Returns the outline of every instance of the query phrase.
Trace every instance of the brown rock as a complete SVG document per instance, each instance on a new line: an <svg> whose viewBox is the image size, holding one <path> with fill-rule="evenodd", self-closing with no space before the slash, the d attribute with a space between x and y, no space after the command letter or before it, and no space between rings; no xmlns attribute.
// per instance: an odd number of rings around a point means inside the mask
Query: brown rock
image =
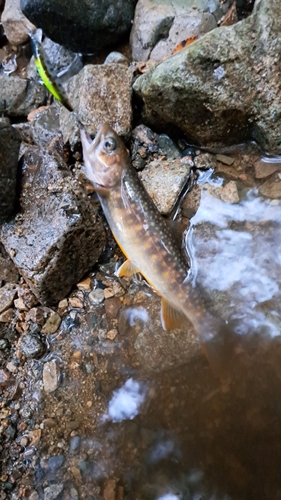
<svg viewBox="0 0 281 500"><path fill-rule="evenodd" d="M118 334L118 330L116 329L112 329L108 331L106 335L106 338L110 340L114 340Z"/></svg>
<svg viewBox="0 0 281 500"><path fill-rule="evenodd" d="M41 331L42 333L47 334L51 334L55 333L58 329L61 322L61 318L57 312L51 310L50 316L48 318Z"/></svg>
<svg viewBox="0 0 281 500"><path fill-rule="evenodd" d="M106 482L103 493L103 496L104 500L115 500L115 495L116 491L117 481L114 479L108 479Z"/></svg>
<svg viewBox="0 0 281 500"><path fill-rule="evenodd" d="M0 314L0 322L7 323L11 323L14 317L14 309L10 308Z"/></svg>
<svg viewBox="0 0 281 500"><path fill-rule="evenodd" d="M69 302L72 308L83 308L84 306L82 300L77 297L70 297L69 300Z"/></svg>
<svg viewBox="0 0 281 500"><path fill-rule="evenodd" d="M239 201L239 196L236 183L235 181L229 181L223 188L220 195L222 201L226 202L227 203L238 203Z"/></svg>
<svg viewBox="0 0 281 500"><path fill-rule="evenodd" d="M7 283L7 284L0 288L0 313L10 308L13 304L13 302L17 292L17 285L12 283Z"/></svg>
<svg viewBox="0 0 281 500"><path fill-rule="evenodd" d="M273 199L280 198L281 198L281 181L276 179L268 179L265 183L260 186L259 191L262 195Z"/></svg>
<svg viewBox="0 0 281 500"><path fill-rule="evenodd" d="M254 166L255 172L255 178L260 179L268 177L274 173L278 171L281 171L281 162L279 163L268 163L260 160L256 162L255 162Z"/></svg>
<svg viewBox="0 0 281 500"><path fill-rule="evenodd" d="M88 291L92 289L92 282L90 278L87 278L77 284L77 288L80 290L84 291Z"/></svg>
<svg viewBox="0 0 281 500"><path fill-rule="evenodd" d="M45 392L49 393L53 392L58 388L59 384L60 374L60 370L58 365L55 360L50 360L52 361L47 362L44 364L43 373L43 384Z"/></svg>
<svg viewBox="0 0 281 500"><path fill-rule="evenodd" d="M117 297L113 297L108 299L105 301L105 307L106 315L110 318L117 318L118 312L121 307L122 307L122 303L120 299Z"/></svg>

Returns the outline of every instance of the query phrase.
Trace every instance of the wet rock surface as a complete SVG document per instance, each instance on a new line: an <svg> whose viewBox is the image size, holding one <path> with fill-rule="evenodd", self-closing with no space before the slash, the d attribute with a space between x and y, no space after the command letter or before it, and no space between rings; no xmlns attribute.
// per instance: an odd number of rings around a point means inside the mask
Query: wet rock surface
<svg viewBox="0 0 281 500"><path fill-rule="evenodd" d="M36 28L23 14L20 8L20 0L5 0L5 7L1 17L1 21L7 38L12 45L19 45L23 43L28 41L29 37L28 33Z"/></svg>
<svg viewBox="0 0 281 500"><path fill-rule="evenodd" d="M0 121L0 148L1 152L0 161L0 224L12 216L15 210L17 174L18 162L18 157L20 145L20 134L10 125L9 120L2 118Z"/></svg>
<svg viewBox="0 0 281 500"><path fill-rule="evenodd" d="M100 124L106 121L110 124L115 126L117 133L123 137L128 138L131 130L132 113L131 104L131 93L132 73L126 66L116 63L101 65L88 65L76 76L71 81L69 85L69 95L72 103L81 123L87 128L88 133L92 134L96 134ZM74 113L69 113L66 109L61 109L60 116L60 124L65 142L69 142L73 148L80 140L80 127ZM110 104L108 107L108 100L110 100Z"/></svg>
<svg viewBox="0 0 281 500"><path fill-rule="evenodd" d="M82 3L78 0L72 0L66 4L63 0L59 1L49 0L39 1L21 0L21 8L26 17L38 27L43 29L44 33L54 41L68 48L74 52L91 53L95 52L107 46L113 46L121 40L127 35L131 27L136 1L132 0L112 1L98 2L94 0ZM69 30L69 24L75 25L75 30Z"/></svg>
<svg viewBox="0 0 281 500"><path fill-rule="evenodd" d="M61 157L52 156L35 147L30 147L26 153L23 160L24 175L22 181L21 204L22 214L17 217L15 221L2 227L1 234L2 241L8 253L37 296L44 303L53 303L63 298L70 289L97 260L103 247L105 240L103 225L98 213L98 209L91 205L86 196L73 179Z"/></svg>
<svg viewBox="0 0 281 500"><path fill-rule="evenodd" d="M173 123L187 134L193 142L201 144L232 143L241 141L246 137L254 137L264 149L277 154L281 151L281 143L279 127L272 117L279 115L280 105L280 93L274 89L279 89L279 73L277 64L280 42L280 37L276 21L280 16L280 4L274 1L264 2L260 0L255 3L253 14L246 19L232 26L214 30L185 49L178 52L138 78L134 84L134 89L144 102L143 116L149 125L166 126ZM268 63L272 69L268 72Z"/></svg>
<svg viewBox="0 0 281 500"><path fill-rule="evenodd" d="M22 117L26 116L35 108L37 108L45 103L46 95L46 91L44 87L35 82L15 76L12 78L6 74L0 74L0 101L1 111L6 113L12 117Z"/></svg>

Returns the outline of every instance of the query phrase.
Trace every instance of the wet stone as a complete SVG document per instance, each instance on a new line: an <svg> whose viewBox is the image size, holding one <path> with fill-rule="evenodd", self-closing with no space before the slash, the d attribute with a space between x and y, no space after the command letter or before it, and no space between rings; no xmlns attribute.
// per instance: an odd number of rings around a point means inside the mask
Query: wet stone
<svg viewBox="0 0 281 500"><path fill-rule="evenodd" d="M62 484L53 484L45 488L44 489L44 500L56 500L59 494L63 491L64 485Z"/></svg>
<svg viewBox="0 0 281 500"><path fill-rule="evenodd" d="M13 320L14 316L14 309L10 308L0 314L0 322L7 323L9 323Z"/></svg>
<svg viewBox="0 0 281 500"><path fill-rule="evenodd" d="M60 468L63 464L65 460L65 459L64 455L55 455L57 456L53 456L48 459L48 466L50 471L53 472L54 472Z"/></svg>
<svg viewBox="0 0 281 500"><path fill-rule="evenodd" d="M17 292L17 285L12 283L9 283L0 288L0 313L10 308L13 304L13 302Z"/></svg>
<svg viewBox="0 0 281 500"><path fill-rule="evenodd" d="M178 199L179 195L189 178L191 167L189 161L183 161L184 159L181 160L165 161L156 160L147 165L143 171L139 174L142 182L150 197L151 197L159 211L163 214L168 214L171 210ZM168 185L170 189L166 189Z"/></svg>
<svg viewBox="0 0 281 500"><path fill-rule="evenodd" d="M41 111L39 111L32 122L30 131L32 137L35 144L39 146L48 146L52 139L61 135L59 117L59 105L55 104Z"/></svg>
<svg viewBox="0 0 281 500"><path fill-rule="evenodd" d="M106 482L103 493L103 499L106 500L115 500L115 495L116 491L117 481L114 479L110 479L106 481Z"/></svg>
<svg viewBox="0 0 281 500"><path fill-rule="evenodd" d="M217 154L216 157L217 161L218 161L229 166L233 164L235 159L228 156L221 154Z"/></svg>
<svg viewBox="0 0 281 500"><path fill-rule="evenodd" d="M11 79L9 75L4 74L0 74L0 105L5 102L5 107L4 111L10 116L16 117L17 116L21 117L26 116L34 109L45 103L46 93L45 87L32 81L15 76Z"/></svg>
<svg viewBox="0 0 281 500"><path fill-rule="evenodd" d="M167 158L172 160L181 157L181 153L173 141L168 135L164 134L161 134L157 136L157 141L159 148L159 153L165 155Z"/></svg>
<svg viewBox="0 0 281 500"><path fill-rule="evenodd" d="M46 348L42 341L36 336L28 333L24 335L23 335L20 342L20 350L26 357L27 358L38 358L44 354Z"/></svg>
<svg viewBox="0 0 281 500"><path fill-rule="evenodd" d="M61 316L60 318L59 314L54 311L51 311L50 315L47 320L42 329L41 332L45 334L51 334L55 333L58 329L60 325L61 321Z"/></svg>
<svg viewBox="0 0 281 500"><path fill-rule="evenodd" d="M81 440L80 436L76 435L78 436L73 436L70 441L69 450L70 453L74 453L78 451L80 447Z"/></svg>
<svg viewBox="0 0 281 500"><path fill-rule="evenodd" d="M213 155L209 153L200 153L199 155L194 158L194 163L197 169L201 169L203 170L211 168L213 169L216 167L216 163L215 159Z"/></svg>
<svg viewBox="0 0 281 500"><path fill-rule="evenodd" d="M89 301L93 304L97 305L103 302L105 297L104 296L104 290L100 288L98 288L89 293Z"/></svg>
<svg viewBox="0 0 281 500"><path fill-rule="evenodd" d="M42 303L49 304L55 303L66 296L69 291L96 262L105 243L104 227L97 208L92 205L70 173L66 165L58 155L53 156L34 146L30 146L23 157L23 177L20 203L22 212L21 217L13 222L2 227L0 234L4 246L22 275L36 296Z"/></svg>
<svg viewBox="0 0 281 500"><path fill-rule="evenodd" d="M45 392L49 393L53 392L58 388L60 379L60 369L56 361L52 360L50 361L45 363L43 369L43 384Z"/></svg>
<svg viewBox="0 0 281 500"><path fill-rule="evenodd" d="M0 390L2 390L14 384L14 379L9 372L5 371L4 369L0 369Z"/></svg>
<svg viewBox="0 0 281 500"><path fill-rule="evenodd" d="M260 160L256 162L255 161L254 167L255 173L255 177L256 179L260 179L268 177L274 173L278 171L281 171L281 162L279 163L268 163Z"/></svg>
<svg viewBox="0 0 281 500"><path fill-rule="evenodd" d="M235 181L230 181L225 185L221 191L220 198L221 196L221 200L227 203L238 203L239 201L239 193L238 195L237 185Z"/></svg>
<svg viewBox="0 0 281 500"><path fill-rule="evenodd" d="M276 179L269 179L263 183L259 188L259 192L264 196L274 199L279 198L281 198L281 181Z"/></svg>

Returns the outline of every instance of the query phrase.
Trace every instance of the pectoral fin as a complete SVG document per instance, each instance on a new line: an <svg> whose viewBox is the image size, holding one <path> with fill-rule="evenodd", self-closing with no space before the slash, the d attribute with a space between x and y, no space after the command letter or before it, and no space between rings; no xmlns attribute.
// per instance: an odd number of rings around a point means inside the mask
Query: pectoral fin
<svg viewBox="0 0 281 500"><path fill-rule="evenodd" d="M178 328L180 328L185 322L186 321L186 317L181 312L177 310L171 305L162 297L161 308L161 318L162 326L164 330L172 330Z"/></svg>
<svg viewBox="0 0 281 500"><path fill-rule="evenodd" d="M129 260L126 260L119 268L116 273L116 276L118 277L127 276L125 277L130 277L135 274L139 272L135 265Z"/></svg>

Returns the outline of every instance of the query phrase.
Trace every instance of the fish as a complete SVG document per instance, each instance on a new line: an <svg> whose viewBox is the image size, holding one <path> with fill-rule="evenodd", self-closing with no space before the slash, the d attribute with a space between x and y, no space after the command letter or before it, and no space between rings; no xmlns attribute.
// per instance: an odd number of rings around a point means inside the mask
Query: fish
<svg viewBox="0 0 281 500"><path fill-rule="evenodd" d="M72 112L73 108L64 90L57 77L54 73L51 68L44 50L40 40L41 36L41 30L37 30L36 32L32 32L29 34L31 42L31 47L34 58L37 71L42 80L44 84L57 101L59 101L68 111Z"/></svg>
<svg viewBox="0 0 281 500"><path fill-rule="evenodd" d="M206 345L215 339L221 341L226 326L226 322L214 316L207 310L203 299L190 279L190 275L185 258L176 243L170 228L156 207L146 191L130 162L129 154L123 142L109 124L104 123L100 128L93 142L84 129L80 130L86 176L93 185L97 194L105 216L115 239L126 258L125 262L118 268L117 277L130 276L139 272L161 298L161 322L164 330L171 330L181 327L188 319L193 325L202 344ZM211 363L217 364L216 355L217 341L214 348L204 349Z"/></svg>

